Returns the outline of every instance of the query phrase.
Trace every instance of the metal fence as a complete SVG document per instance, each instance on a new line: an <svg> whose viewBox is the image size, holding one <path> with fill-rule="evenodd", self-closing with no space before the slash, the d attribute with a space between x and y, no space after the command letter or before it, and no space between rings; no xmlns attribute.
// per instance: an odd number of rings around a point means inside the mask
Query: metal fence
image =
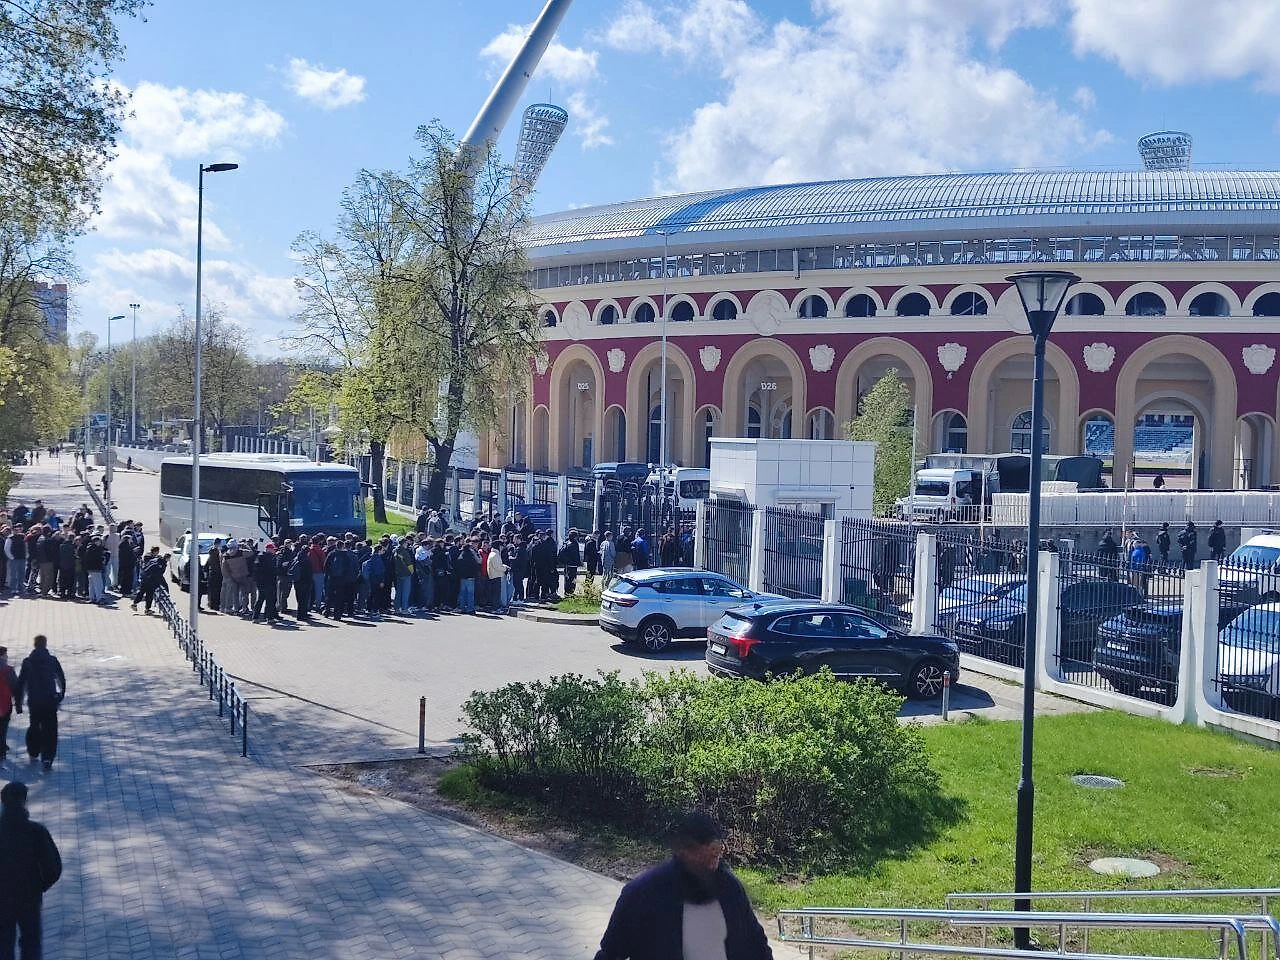
<svg viewBox="0 0 1280 960"><path fill-rule="evenodd" d="M771 507L764 510L763 587L765 591L793 598L816 599L821 596L823 556L824 520L820 514L802 511L786 510Z"/></svg>
<svg viewBox="0 0 1280 960"><path fill-rule="evenodd" d="M841 523L840 568L840 598L842 602L868 610L894 628L906 630L911 626L911 600L914 584L915 549L917 528L904 523L846 518Z"/></svg>
<svg viewBox="0 0 1280 960"><path fill-rule="evenodd" d="M1026 551L1024 544L1002 539L997 531L973 533L952 529L938 530L937 549L937 569L938 595L935 624L936 632L955 640L961 652L1011 666L1022 666L1024 662Z"/></svg>
<svg viewBox="0 0 1280 960"><path fill-rule="evenodd" d="M743 585L748 584L752 535L753 508L746 504L724 500L708 500L705 510L705 530L706 556L705 561L707 568L722 573Z"/></svg>
<svg viewBox="0 0 1280 960"><path fill-rule="evenodd" d="M1228 708L1234 711L1270 720L1280 720L1280 563L1260 555L1228 558L1219 567L1219 603L1217 665L1214 682Z"/></svg>
<svg viewBox="0 0 1280 960"><path fill-rule="evenodd" d="M179 647L191 664L193 673L199 672L201 685L207 688L209 701L217 700L219 717L228 716L231 736L240 738L240 757L247 757L249 708L248 703L203 641L180 614L167 588L156 593L158 610L169 626Z"/></svg>
<svg viewBox="0 0 1280 960"><path fill-rule="evenodd" d="M1056 661L1063 681L1116 692L1168 705L1177 699L1180 655L1185 626L1184 591L1185 570L1179 565L1167 564L1151 558L1149 551L1135 550L1136 544L1127 542L1101 554L1068 553L1060 557L1059 595L1055 607L1059 619Z"/></svg>

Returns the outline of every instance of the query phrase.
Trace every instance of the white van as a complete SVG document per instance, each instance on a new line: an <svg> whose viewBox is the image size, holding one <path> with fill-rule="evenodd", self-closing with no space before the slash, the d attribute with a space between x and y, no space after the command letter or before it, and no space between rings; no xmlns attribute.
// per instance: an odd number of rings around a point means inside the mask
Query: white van
<svg viewBox="0 0 1280 960"><path fill-rule="evenodd" d="M916 471L914 494L897 500L895 506L899 519L927 519L939 521L976 518L972 515L975 507L983 501L983 475L980 471L946 468L926 468Z"/></svg>
<svg viewBox="0 0 1280 960"><path fill-rule="evenodd" d="M667 467L666 476L666 489L669 494L674 494L678 501L677 505L680 510L695 510L697 502L708 499L710 494L710 470L706 468L680 467ZM656 486L658 482L658 473L655 469L650 475L648 482Z"/></svg>
<svg viewBox="0 0 1280 960"><path fill-rule="evenodd" d="M1221 562L1219 569L1219 595L1224 602L1255 603L1280 589L1280 534L1268 533L1252 537L1238 547Z"/></svg>

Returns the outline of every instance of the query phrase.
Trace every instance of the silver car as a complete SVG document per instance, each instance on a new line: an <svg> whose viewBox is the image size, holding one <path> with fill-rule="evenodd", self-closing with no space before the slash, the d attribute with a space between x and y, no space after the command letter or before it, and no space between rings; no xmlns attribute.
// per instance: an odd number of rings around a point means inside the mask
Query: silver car
<svg viewBox="0 0 1280 960"><path fill-rule="evenodd" d="M648 652L656 653L664 650L677 638L705 638L707 630L728 609L758 600L781 599L775 595L754 592L718 573L687 568L651 568L622 575L607 589L602 592L599 622L602 629L626 642L641 645Z"/></svg>

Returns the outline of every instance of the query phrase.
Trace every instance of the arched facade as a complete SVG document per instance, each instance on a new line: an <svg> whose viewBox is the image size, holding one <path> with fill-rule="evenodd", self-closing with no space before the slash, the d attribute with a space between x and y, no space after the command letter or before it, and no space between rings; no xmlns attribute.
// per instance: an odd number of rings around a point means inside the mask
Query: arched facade
<svg viewBox="0 0 1280 960"><path fill-rule="evenodd" d="M932 421L933 383L929 367L924 358L913 346L899 339L890 337L874 337L862 342L845 356L838 369L835 387L835 414L837 424L841 427L856 417L858 396L874 382L869 375L864 382L859 382L865 366L879 358L886 358L910 384L915 408L915 428L917 448L924 449L929 442L929 434ZM886 364L882 362L876 365L876 373Z"/></svg>
<svg viewBox="0 0 1280 960"><path fill-rule="evenodd" d="M597 458L595 454L597 440L602 436L604 373L597 355L585 345L572 344L560 352L550 370L549 395L557 415L550 418L549 437L549 454L553 469L562 472L589 467Z"/></svg>
<svg viewBox="0 0 1280 960"><path fill-rule="evenodd" d="M1000 438L1008 439L1007 420L1031 405L1031 385L1030 366L1033 359L1033 345L1029 337L1013 336L1001 341L986 351L975 364L970 376L968 399L968 424L971 449L977 444L983 449L997 451L1002 449ZM1046 386L1046 410L1054 424L1074 425L1079 417L1080 385L1075 366L1060 346L1050 341L1046 350L1046 372L1054 377L1053 391ZM1077 431L1059 429L1054 431L1049 453L1073 456L1079 452ZM1025 379L1018 377L1016 383L997 376L1003 365L1017 357L1025 360Z"/></svg>
<svg viewBox="0 0 1280 960"><path fill-rule="evenodd" d="M650 457L652 443L648 426L653 408L661 406L661 342L654 342L643 347L629 363L627 369L626 422L636 426L628 432L626 447L628 460L640 462L657 462L658 457ZM668 343L667 358L667 402L670 413L668 418L667 457L670 462L689 464L693 456L690 412L696 409L696 380L692 363L680 347Z"/></svg>
<svg viewBox="0 0 1280 960"><path fill-rule="evenodd" d="M749 436L753 410L757 416L763 436L773 436L781 432L784 426L793 433L784 419L788 412L807 409L807 380L804 367L794 350L779 340L755 340L736 351L725 369L723 385L725 436Z"/></svg>

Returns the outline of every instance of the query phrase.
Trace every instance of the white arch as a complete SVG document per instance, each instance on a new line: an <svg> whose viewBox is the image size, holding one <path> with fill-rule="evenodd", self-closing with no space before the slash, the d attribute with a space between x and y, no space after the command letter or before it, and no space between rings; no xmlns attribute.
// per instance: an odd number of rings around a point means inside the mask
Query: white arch
<svg viewBox="0 0 1280 960"><path fill-rule="evenodd" d="M1173 314L1177 312L1178 307L1172 295L1164 285L1151 281L1143 281L1134 283L1127 287L1117 299L1117 308L1119 312L1124 313L1130 300L1139 293L1146 292L1154 293L1164 301L1166 314Z"/></svg>
<svg viewBox="0 0 1280 960"><path fill-rule="evenodd" d="M642 304L648 303L653 309L655 321L662 319L662 312L659 308L658 303L654 298L648 295L639 295L633 300L626 315L625 320L634 323L637 312Z"/></svg>
<svg viewBox="0 0 1280 960"><path fill-rule="evenodd" d="M604 309L608 306L612 306L615 310L617 314L617 319L614 324L626 321L626 315L622 310L617 300L612 298L607 298L598 302L591 318L593 324L600 325L600 317Z"/></svg>
<svg viewBox="0 0 1280 960"><path fill-rule="evenodd" d="M954 301L961 295L965 293L973 293L978 295L986 302L988 314L993 313L996 307L995 298L981 285L969 283L962 283L949 292L940 306L943 313L950 314Z"/></svg>
<svg viewBox="0 0 1280 960"><path fill-rule="evenodd" d="M714 314L716 306L721 302L727 300L733 303L736 309L737 318L741 318L744 311L744 307L742 303L736 295L728 291L720 293L716 293L708 302L704 319L710 320L714 320Z"/></svg>
<svg viewBox="0 0 1280 960"><path fill-rule="evenodd" d="M830 317L834 311L834 304L828 293L824 290L820 288L807 288L799 293L792 301L790 305L790 310L793 316L798 316L800 308L807 298L811 296L818 296L826 303L828 312L828 317Z"/></svg>
<svg viewBox="0 0 1280 960"><path fill-rule="evenodd" d="M898 289L891 298L885 309L887 313L896 315L899 303L904 297L912 293L918 293L924 296L929 305L931 314L938 310L938 303L932 292L923 286L915 285L909 285Z"/></svg>
<svg viewBox="0 0 1280 960"><path fill-rule="evenodd" d="M1241 310L1241 302L1234 290L1222 283L1210 281L1206 281L1197 284L1188 290L1183 296L1178 308L1180 313L1189 313L1189 308L1194 299L1202 293L1208 292L1217 293L1223 297L1228 306L1230 314L1238 314Z"/></svg>
<svg viewBox="0 0 1280 960"><path fill-rule="evenodd" d="M877 292L869 287L850 287L838 300L836 306L836 312L839 317L844 318L845 310L849 301L857 295L864 294L870 297L876 308L876 316L885 310L884 302Z"/></svg>
<svg viewBox="0 0 1280 960"><path fill-rule="evenodd" d="M1280 293L1280 281L1269 281L1258 284L1242 301L1242 312L1251 316L1258 300L1263 296L1269 293Z"/></svg>
<svg viewBox="0 0 1280 960"><path fill-rule="evenodd" d="M686 294L681 293L668 295L666 307L668 320L672 317L672 312L677 304L683 302L687 302L691 307L693 311L692 321L697 321L704 318L700 312L696 301L690 296ZM661 318L661 312L658 312L658 317Z"/></svg>

